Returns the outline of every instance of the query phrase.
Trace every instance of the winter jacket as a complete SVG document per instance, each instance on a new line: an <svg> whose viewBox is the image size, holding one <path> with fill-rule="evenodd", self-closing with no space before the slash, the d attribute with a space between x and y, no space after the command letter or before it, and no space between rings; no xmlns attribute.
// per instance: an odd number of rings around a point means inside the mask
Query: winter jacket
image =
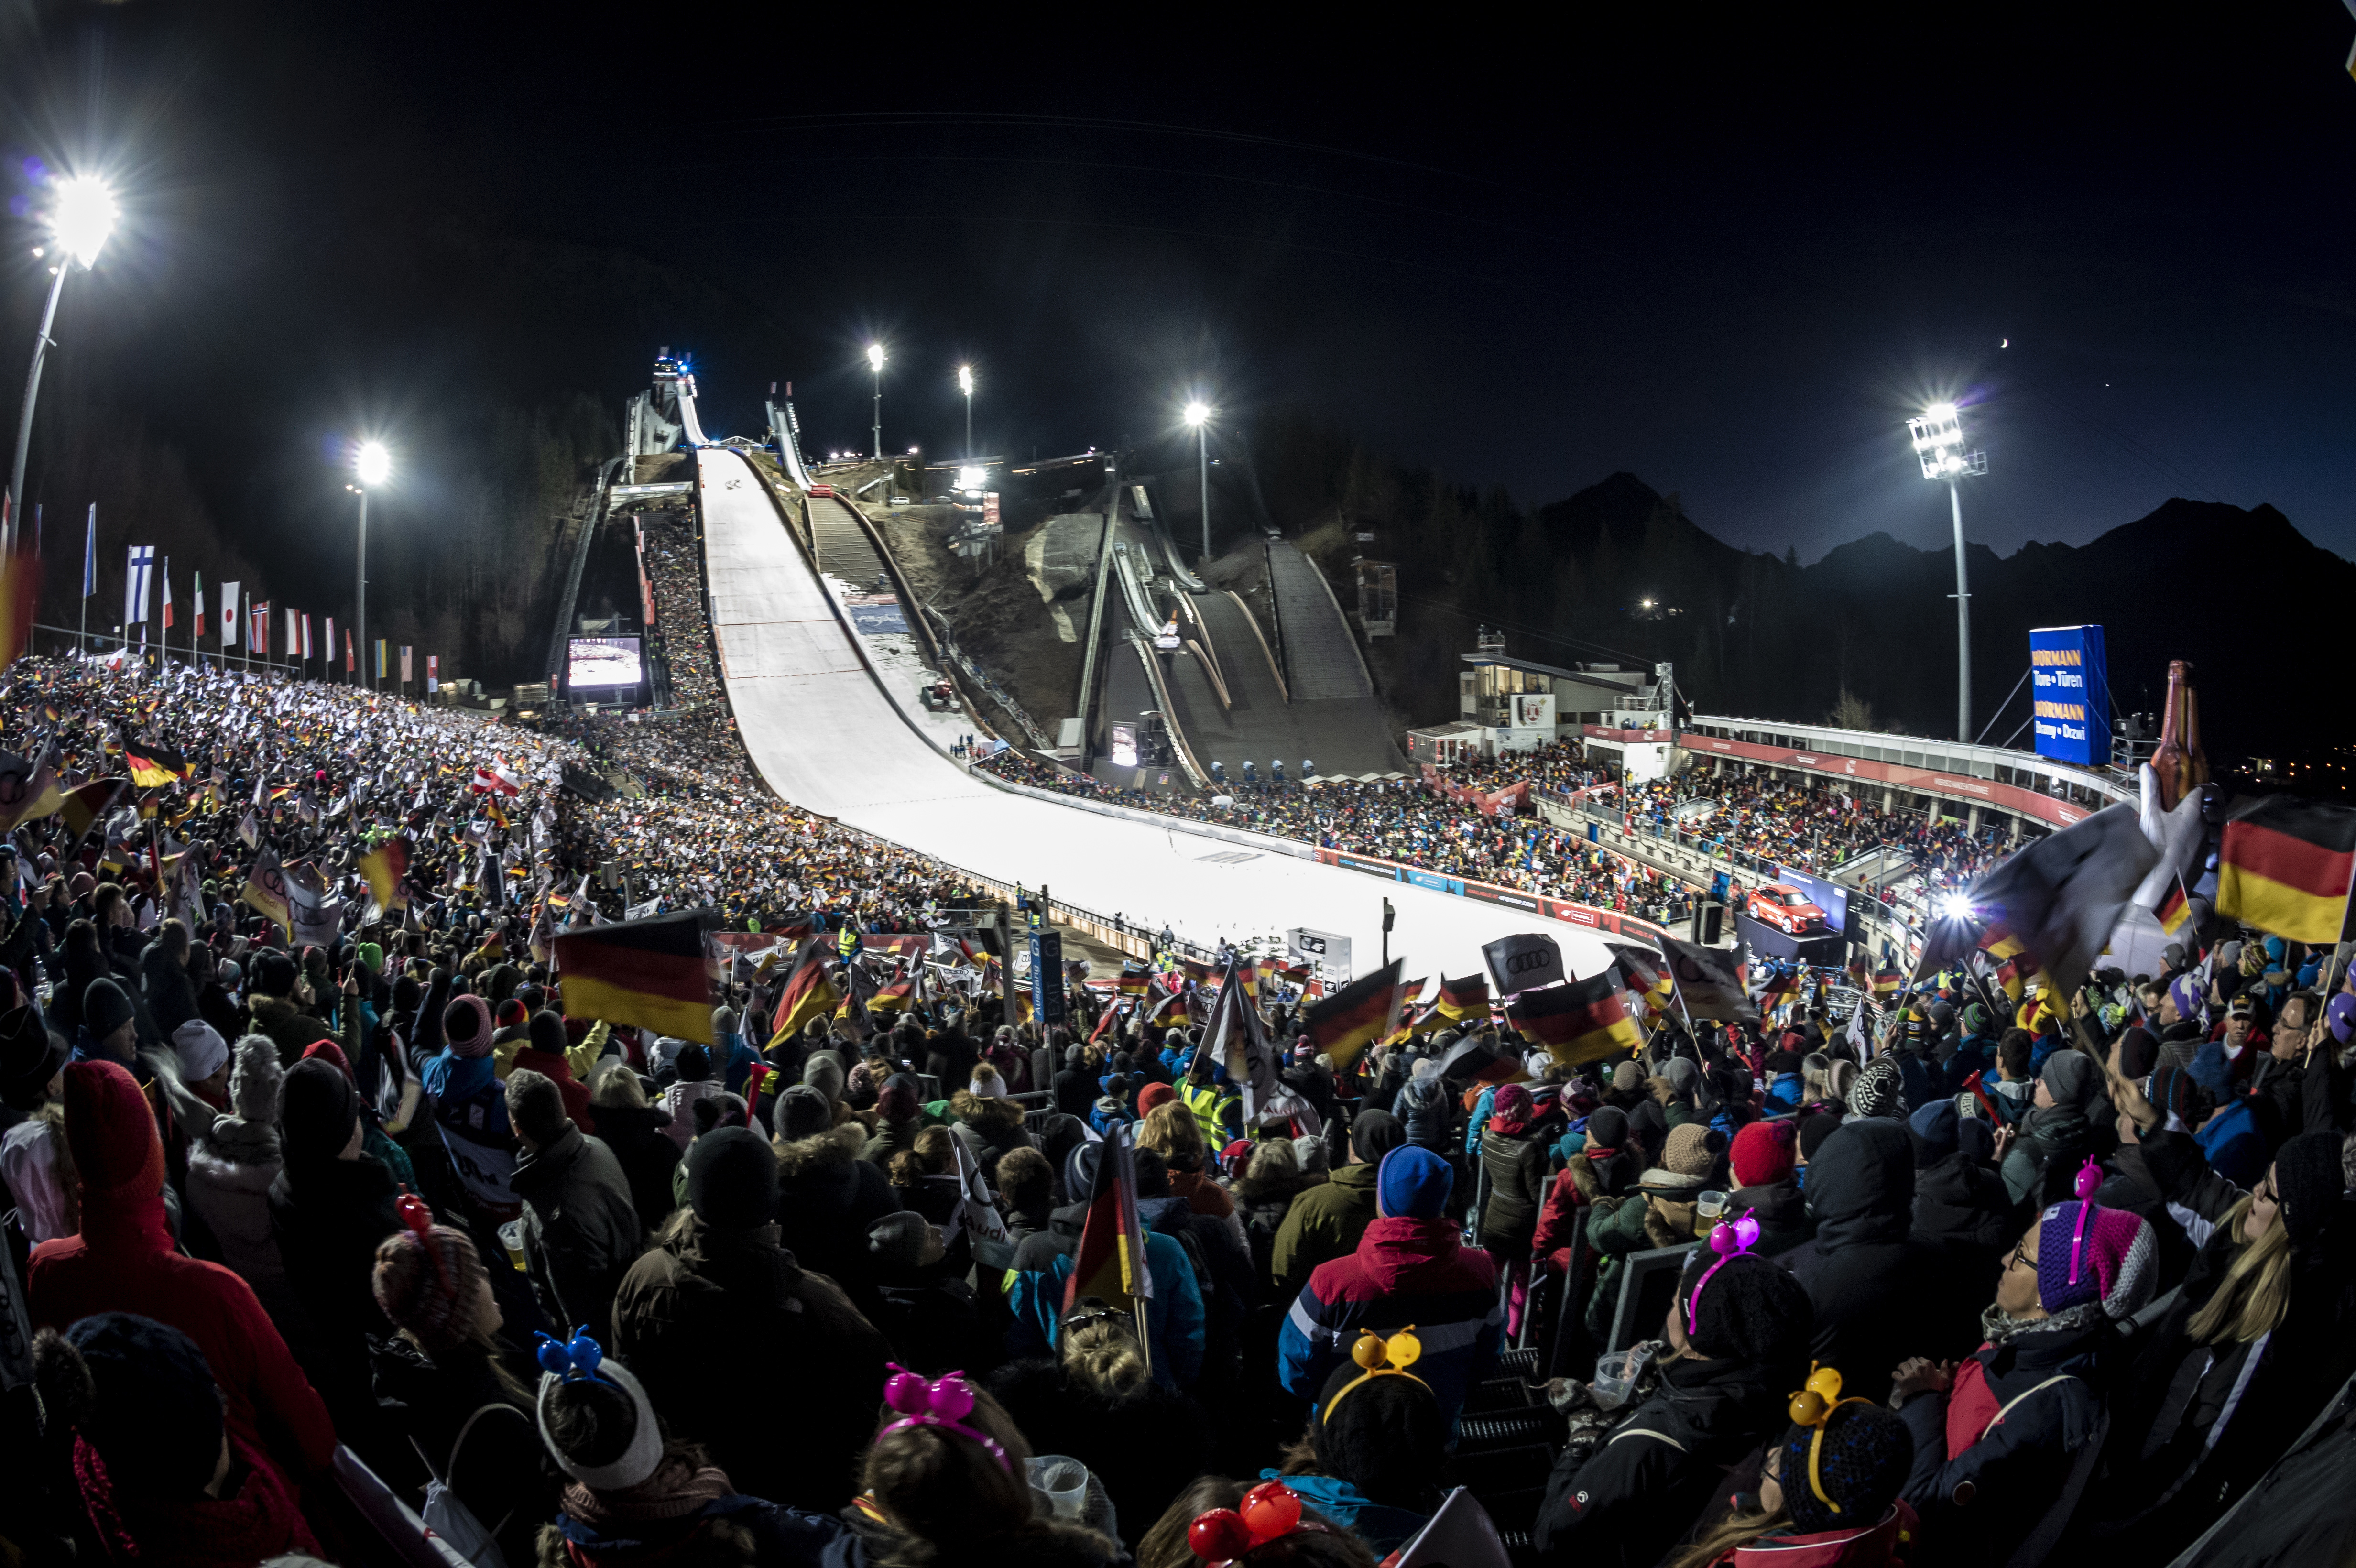
<svg viewBox="0 0 2356 1568"><path fill-rule="evenodd" d="M594 1136L598 1132L597 1114L591 1104L588 1086L575 1079L566 1053L544 1051L526 1043L516 1051L509 1070L528 1070L542 1073L556 1083L568 1118L584 1133Z"/></svg>
<svg viewBox="0 0 2356 1568"><path fill-rule="evenodd" d="M522 1234L529 1273L543 1315L567 1332L597 1332L610 1318L616 1289L644 1247L645 1235L627 1179L610 1148L568 1124L555 1139L519 1159L512 1180L515 1192L523 1204Z"/></svg>
<svg viewBox="0 0 2356 1568"><path fill-rule="evenodd" d="M622 1168L642 1223L649 1233L659 1230L676 1207L671 1193L673 1173L682 1156L667 1133L670 1115L658 1107L623 1104L596 1107L596 1136L612 1151Z"/></svg>
<svg viewBox="0 0 2356 1568"><path fill-rule="evenodd" d="M672 1119L667 1130L668 1135L683 1154L697 1132L693 1108L695 1101L719 1096L724 1092L719 1081L707 1079L694 1082L674 1082L662 1090L659 1106L669 1113Z"/></svg>
<svg viewBox="0 0 2356 1568"><path fill-rule="evenodd" d="M1484 1133L1480 1157L1491 1183L1478 1232L1483 1246L1503 1263L1527 1256L1544 1196L1547 1169L1547 1149L1536 1134L1508 1135L1491 1127Z"/></svg>
<svg viewBox="0 0 2356 1568"><path fill-rule="evenodd" d="M1275 1241L1297 1196L1327 1179L1323 1172L1260 1179L1246 1177L1238 1180L1233 1192L1252 1258L1255 1276L1264 1290L1273 1284L1270 1266Z"/></svg>
<svg viewBox="0 0 2356 1568"><path fill-rule="evenodd" d="M780 1241L804 1268L830 1278L866 1309L880 1309L867 1236L875 1221L902 1208L900 1196L879 1166L857 1157L864 1127L853 1121L812 1136L776 1146L779 1169L777 1220Z"/></svg>
<svg viewBox="0 0 2356 1568"><path fill-rule="evenodd" d="M1769 1532L1733 1551L1719 1562L1732 1568L1881 1568L1909 1561L1920 1544L1920 1521L1903 1499L1894 1500L1878 1521L1864 1525L1845 1525L1825 1531L1801 1532L1788 1528Z"/></svg>
<svg viewBox="0 0 2356 1568"><path fill-rule="evenodd" d="M1584 1568L1651 1568L1685 1535L1738 1460L1786 1426L1790 1381L1802 1368L1768 1370L1730 1359L1669 1362L1657 1392L1582 1463L1569 1448L1549 1479L1533 1537L1540 1563Z"/></svg>
<svg viewBox="0 0 2356 1568"><path fill-rule="evenodd" d="M1503 1328L1503 1305L1496 1287L1497 1266L1488 1253L1462 1247L1457 1226L1444 1219L1376 1218L1366 1229L1353 1254L1321 1264L1291 1304L1278 1343L1278 1374L1286 1390L1313 1403L1334 1368L1348 1362L1361 1329L1386 1333L1412 1325L1423 1349L1415 1371L1430 1386L1441 1414L1452 1425L1469 1388L1488 1375L1497 1360Z"/></svg>
<svg viewBox="0 0 2356 1568"><path fill-rule="evenodd" d="M1006 1350L1012 1357L1051 1356L1059 1341L1065 1290L1088 1209L1083 1201L1054 1210L1047 1235L1031 1237L1016 1249ZM1192 1262L1183 1244L1173 1235L1149 1230L1144 1255L1153 1291L1147 1315L1154 1380L1166 1388L1191 1387L1202 1368L1205 1342L1205 1304Z"/></svg>
<svg viewBox="0 0 2356 1568"><path fill-rule="evenodd" d="M538 1530L556 1513L563 1479L539 1439L532 1412L514 1403L494 1377L489 1359L468 1348L436 1360L402 1336L372 1336L369 1346L373 1392L391 1431L415 1450L497 1540L510 1568L536 1562ZM519 1354L505 1358L528 1390L536 1381Z"/></svg>
<svg viewBox="0 0 2356 1568"><path fill-rule="evenodd" d="M1896 1120L1852 1117L1825 1141L1808 1168L1805 1205L1818 1225L1814 1240L1783 1255L1782 1261L1808 1290L1815 1309L1814 1356L1843 1371L1844 1392L1879 1401L1887 1395L1891 1372L1900 1360L1915 1353L1939 1359L1964 1354L1976 1339L1976 1315L1986 1296L1966 1293L1961 1266L1935 1248L1911 1239L1914 1174L1908 1128Z"/></svg>
<svg viewBox="0 0 2356 1568"><path fill-rule="evenodd" d="M1940 1562L2003 1564L2058 1499L2070 1475L2074 1456L2097 1436L2104 1404L2096 1381L2095 1353L2112 1328L2100 1320L2089 1327L2017 1333L2003 1345L1983 1344L1958 1370L1947 1392L1925 1392L1908 1396L1900 1412L1914 1441L1913 1464L1901 1495L1921 1515L1926 1540L1940 1542Z"/></svg>
<svg viewBox="0 0 2356 1568"><path fill-rule="evenodd" d="M1407 1144L1445 1156L1450 1152L1448 1136L1454 1106L1443 1083L1435 1075L1411 1080L1402 1088L1394 1102L1393 1111L1404 1123Z"/></svg>
<svg viewBox="0 0 2356 1568"><path fill-rule="evenodd" d="M292 998L256 995L249 997L250 1031L268 1036L278 1048L282 1066L291 1068L312 1043L321 1040L334 1040L345 1048L348 1061L353 1054L352 1044L322 1019L300 1008Z"/></svg>
<svg viewBox="0 0 2356 1568"><path fill-rule="evenodd" d="M1413 1538L1429 1521L1429 1515L1370 1500L1347 1479L1317 1474L1282 1475L1276 1469L1265 1469L1260 1472L1262 1481L1281 1479L1312 1511L1342 1527L1380 1556L1391 1553Z"/></svg>
<svg viewBox="0 0 2356 1568"><path fill-rule="evenodd" d="M1760 1222L1761 1233L1755 1250L1763 1256L1779 1256L1814 1238L1816 1227L1807 1210L1805 1200L1795 1180L1789 1178L1765 1186L1737 1188L1728 1194L1727 1214L1730 1219L1747 1212Z"/></svg>
<svg viewBox="0 0 2356 1568"><path fill-rule="evenodd" d="M181 1023L201 1016L196 988L186 967L176 962L160 941L151 941L142 952L139 963L141 987L146 1008L161 1036L168 1040Z"/></svg>
<svg viewBox="0 0 2356 1568"><path fill-rule="evenodd" d="M2027 1209L2014 1202L2009 1189L1997 1170L1957 1151L1916 1170L1912 1216L1913 1239L1947 1250L1973 1255L1979 1264L1999 1264L2002 1254L2018 1241L2027 1223ZM1997 1268L1989 1268L1985 1276L1987 1287L1992 1290Z"/></svg>
<svg viewBox="0 0 2356 1568"><path fill-rule="evenodd" d="M402 1226L394 1204L399 1193L390 1171L364 1153L354 1160L329 1158L290 1164L281 1170L266 1195L271 1226L297 1315L288 1330L288 1339L342 1426L369 1418L366 1335L391 1331L374 1298L371 1284L377 1245Z"/></svg>
<svg viewBox="0 0 2356 1568"><path fill-rule="evenodd" d="M1270 1250L1269 1275L1279 1300L1299 1293L1317 1265L1351 1253L1377 1211L1376 1166L1352 1165L1332 1171L1325 1182L1309 1189L1294 1199Z"/></svg>
<svg viewBox="0 0 2356 1568"><path fill-rule="evenodd" d="M815 1510L841 1507L853 1490L854 1467L872 1437L889 1352L884 1338L832 1282L803 1270L769 1226L744 1232L714 1230L682 1211L625 1277L614 1306L614 1343L679 1436L705 1444L736 1487ZM714 1375L734 1353L755 1350L790 1381L784 1404L749 1394L742 1380Z"/></svg>
<svg viewBox="0 0 2356 1568"><path fill-rule="evenodd" d="M1216 1470L1218 1437L1210 1415L1194 1397L1149 1381L1137 1394L1111 1401L1065 1375L1052 1360L1021 1360L1001 1366L983 1380L1036 1452L1082 1456L1113 1503L1122 1534L1132 1545L1198 1477Z"/></svg>
<svg viewBox="0 0 2356 1568"><path fill-rule="evenodd" d="M1034 1147L1025 1130L1023 1117L1018 1114L1008 1119L980 1118L956 1121L950 1125L951 1135L964 1148L986 1179L995 1189L998 1161L1014 1147Z"/></svg>
<svg viewBox="0 0 2356 1568"><path fill-rule="evenodd" d="M2084 1115L2071 1107L2056 1105L2033 1110L2022 1122L2020 1134L2002 1162L2001 1175L2015 1202L2040 1205L2066 1197L2071 1180L2085 1158L2101 1151L2094 1130Z"/></svg>
<svg viewBox="0 0 2356 1568"><path fill-rule="evenodd" d="M2190 1541L2253 1486L2356 1371L2356 1345L2346 1330L2356 1316L2356 1211L2343 1202L2334 1221L2292 1255L2283 1321L2258 1341L2204 1344L2190 1337L2189 1323L2214 1296L2243 1247L2222 1224L2211 1223L2177 1296L2154 1328L2130 1371L2113 1384L2114 1425L2095 1509L2108 1523L2100 1539L2133 1549ZM2147 1147L2158 1147L2176 1211L2189 1216L2209 1173L2183 1157L2184 1134L2147 1134Z"/></svg>
<svg viewBox="0 0 2356 1568"><path fill-rule="evenodd" d="M265 1450L290 1477L309 1476L326 1469L337 1440L327 1409L248 1284L227 1267L182 1256L173 1248L160 1188L127 1200L118 1191L85 1194L80 1233L35 1247L27 1268L27 1298L32 1326L64 1328L83 1317L110 1310L139 1314L181 1329L202 1349L223 1395L228 1423L238 1435Z"/></svg>

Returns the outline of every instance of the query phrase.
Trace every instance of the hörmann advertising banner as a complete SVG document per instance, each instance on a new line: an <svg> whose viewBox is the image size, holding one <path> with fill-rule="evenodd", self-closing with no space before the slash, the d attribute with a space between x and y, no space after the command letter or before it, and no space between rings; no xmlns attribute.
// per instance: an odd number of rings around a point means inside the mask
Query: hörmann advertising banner
<svg viewBox="0 0 2356 1568"><path fill-rule="evenodd" d="M2110 760L2111 728L2103 628L2097 624L2031 630L2030 635L2031 673L2035 751L2040 756L2084 767L2104 767Z"/></svg>

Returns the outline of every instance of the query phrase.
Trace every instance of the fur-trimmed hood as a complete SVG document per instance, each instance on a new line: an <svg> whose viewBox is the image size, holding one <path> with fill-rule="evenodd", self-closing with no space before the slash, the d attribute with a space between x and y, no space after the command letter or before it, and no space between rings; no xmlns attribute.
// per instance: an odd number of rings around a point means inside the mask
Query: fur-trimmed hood
<svg viewBox="0 0 2356 1568"><path fill-rule="evenodd" d="M780 1184L789 1184L830 1168L848 1165L857 1158L866 1141L866 1128L855 1120L839 1124L824 1132L805 1138L772 1144L778 1160Z"/></svg>

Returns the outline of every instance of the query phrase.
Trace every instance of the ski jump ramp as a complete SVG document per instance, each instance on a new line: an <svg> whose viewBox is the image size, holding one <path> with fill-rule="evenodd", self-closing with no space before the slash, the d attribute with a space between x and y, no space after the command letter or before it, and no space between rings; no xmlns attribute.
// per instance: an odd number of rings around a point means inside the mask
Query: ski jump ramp
<svg viewBox="0 0 2356 1568"><path fill-rule="evenodd" d="M787 801L998 881L1048 888L1054 897L1150 930L1166 926L1196 944L1240 941L1301 926L1351 938L1356 974L1376 966L1384 898L1398 908L1390 951L1406 956L1409 976L1482 973L1481 944L1515 932L1547 928L1559 941L1569 970L1584 978L1607 966L1612 954L1600 938L1528 914L1189 832L1184 826L1111 816L1006 789L972 773L919 734L877 682L757 477L734 451L706 447L696 453L712 622L722 668L742 739L766 784Z"/></svg>

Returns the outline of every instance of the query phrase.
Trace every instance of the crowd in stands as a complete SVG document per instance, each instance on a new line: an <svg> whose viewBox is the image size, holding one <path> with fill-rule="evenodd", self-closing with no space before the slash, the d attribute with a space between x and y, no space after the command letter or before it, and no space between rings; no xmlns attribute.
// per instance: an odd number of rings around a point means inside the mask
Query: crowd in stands
<svg viewBox="0 0 2356 1568"><path fill-rule="evenodd" d="M1748 773L1715 776L1697 769L1668 779L1630 786L1622 807L1633 827L1677 838L1698 851L1716 854L1730 848L1762 860L1826 874L1869 850L1890 847L1905 852L1923 883L1933 891L1966 884L2009 850L2007 835L1992 823L1974 834L1958 819L1884 808L1862 792L1845 793L1826 781L1775 779ZM1705 801L1711 809L1697 812L1691 807Z"/></svg>
<svg viewBox="0 0 2356 1568"><path fill-rule="evenodd" d="M701 603L701 577L691 521L680 513L666 510L643 515L638 525L646 571L656 611L655 624L648 630L648 648L661 656L668 670L671 705L702 711L724 699L717 664Z"/></svg>
<svg viewBox="0 0 2356 1568"><path fill-rule="evenodd" d="M1269 834L1346 853L1381 858L1424 869L1626 912L1665 923L1688 918L1697 891L1676 878L1529 816L1483 814L1476 805L1451 797L1422 779L1371 780L1319 777L1312 784L1255 785L1227 781L1228 795L1200 798L1114 785L1009 749L976 764L1013 782L1127 806ZM1503 788L1526 779L1545 779L1547 787L1566 790L1594 782L1596 776L1573 760L1571 747L1558 743L1531 753L1526 769L1518 752L1503 761L1455 763L1447 772L1448 782L1480 789Z"/></svg>
<svg viewBox="0 0 2356 1568"><path fill-rule="evenodd" d="M2100 971L2067 1008L1945 978L1854 1030L1801 1006L1767 1025L1658 1024L1636 1053L1562 1064L1479 1021L1335 1057L1283 1006L1265 1019L1291 1114L1253 1115L1194 1026L1151 1027L1076 987L1069 1020L1041 1031L949 987L894 1017L856 1008L775 1029L790 967L735 970L692 1041L591 1017L534 948L550 927L621 910L594 870L618 862L635 896L755 921L830 912L872 931L924 925L955 876L768 800L723 721L608 717L532 731L337 688L27 659L0 689L0 738L66 787L145 763L178 781L22 821L0 860L0 1174L31 1345L0 1347L39 1397L0 1399L10 1478L0 1543L22 1563L377 1562L384 1547L338 1477L345 1451L473 1563L552 1568L1373 1565L1414 1538L1462 1484L1541 1565L2165 1562L2256 1491L2204 1563L2340 1561L2350 1552L2345 1441L2277 1467L2356 1374L2356 989L2338 952L2216 930L2147 976ZM1258 807L1341 846L1499 880L1620 874L1525 819L1483 817L1417 789L1352 785L1274 795ZM334 920L303 943L240 892L275 857ZM1503 1408L1540 1411L1549 1465L1515 1490L1485 1428ZM379 907L369 855L396 834L409 846L406 909ZM566 763L620 778L604 803L553 785ZM1098 1243L1133 1209L1130 1276ZM1615 1330L1647 1279L1664 1287L1632 1340Z"/></svg>

